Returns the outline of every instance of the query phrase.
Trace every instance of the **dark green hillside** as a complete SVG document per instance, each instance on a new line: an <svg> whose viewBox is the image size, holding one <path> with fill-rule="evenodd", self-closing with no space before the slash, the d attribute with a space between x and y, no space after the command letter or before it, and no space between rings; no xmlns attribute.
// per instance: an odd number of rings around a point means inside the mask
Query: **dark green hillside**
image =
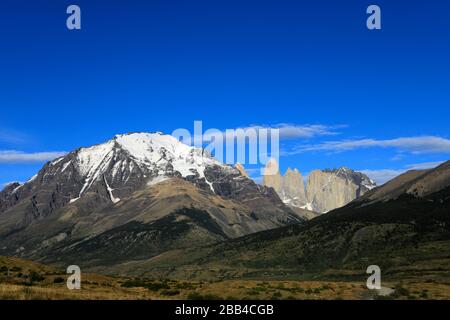
<svg viewBox="0 0 450 320"><path fill-rule="evenodd" d="M136 263L145 266L145 272L163 274L168 276L181 277L190 272L199 277L217 277L221 278L246 277L252 278L269 277L295 278L310 277L320 278L337 276L341 277L360 276L370 264L379 265L386 276L395 277L409 277L450 278L450 187L422 197L404 193L395 199L379 201L363 199L314 219L305 224L288 226L258 233L195 250L188 250L177 252L176 257L166 254L157 259Z"/></svg>

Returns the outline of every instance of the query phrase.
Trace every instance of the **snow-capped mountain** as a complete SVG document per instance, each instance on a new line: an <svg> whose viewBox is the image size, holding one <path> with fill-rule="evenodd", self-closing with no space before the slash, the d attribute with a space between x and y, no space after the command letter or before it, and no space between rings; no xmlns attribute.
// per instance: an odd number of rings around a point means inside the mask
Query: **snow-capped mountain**
<svg viewBox="0 0 450 320"><path fill-rule="evenodd" d="M85 148L80 148L47 164L39 173L22 186L16 186L15 193L26 195L40 186L47 186L55 183L59 186L57 192L64 197L58 201L62 204L75 202L90 192L101 192L105 191L110 200L115 203L119 202L121 198L142 187L172 177L179 177L193 182L205 189L214 192L214 187L205 174L206 172L219 169L231 174L238 174L237 170L232 167L221 164L202 149L191 147L179 141L174 137L160 133L133 133L129 134L118 135L105 143Z"/></svg>
<svg viewBox="0 0 450 320"><path fill-rule="evenodd" d="M171 136L158 133L134 133L132 134L118 135L113 139L105 143L88 148L82 148L76 151L72 157L65 157L54 161L51 165L54 166L61 163L60 172L63 173L68 167L72 165L84 182L77 197L70 201L74 201L90 190L95 183L104 183L113 202L121 201L114 194L114 188L134 187L137 178L141 183L149 183L161 181L165 178L174 177L180 177L190 180L194 180L201 184L206 183L213 193L215 189L205 176L206 167L217 166L224 170L234 171L231 167L224 166L213 158L202 149L190 147ZM119 189L116 193L120 193Z"/></svg>
<svg viewBox="0 0 450 320"><path fill-rule="evenodd" d="M57 250L63 258L62 250L68 253L69 246L79 254L76 243L88 244L93 251L93 257L110 244L88 242L105 233L110 234L116 228L124 228L133 234L128 236L140 246L154 245L157 253L162 248L187 245L193 239L206 243L220 239L236 237L289 224L304 221L298 215L284 204L272 189L258 185L234 167L220 163L204 150L188 146L171 136L160 133L132 133L117 136L102 144L74 150L66 155L48 163L31 179L22 185L16 184L9 186L0 193L0 239L3 245L0 249L0 254L20 253L21 256L43 258L54 255ZM148 234L148 240L136 240L134 232L136 223L143 226ZM153 243L155 234L168 237L168 242ZM119 232L116 239L121 246L124 240ZM130 256L124 252L125 258Z"/></svg>

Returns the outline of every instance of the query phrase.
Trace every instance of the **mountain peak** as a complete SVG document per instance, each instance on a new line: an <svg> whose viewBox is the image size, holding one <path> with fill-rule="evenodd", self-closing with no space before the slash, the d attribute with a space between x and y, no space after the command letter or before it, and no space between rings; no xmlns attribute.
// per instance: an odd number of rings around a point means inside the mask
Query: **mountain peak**
<svg viewBox="0 0 450 320"><path fill-rule="evenodd" d="M293 176L291 177L300 177L301 179L301 173L296 169L292 170L289 166L288 168L284 174L285 179L287 177Z"/></svg>
<svg viewBox="0 0 450 320"><path fill-rule="evenodd" d="M51 250L51 246L70 245L92 239L103 233L107 241L77 248L74 252L84 252L87 247L97 250L93 255L97 258L102 250L114 242L108 235L120 226L134 233L121 238L124 233L115 234L120 238L127 241L126 252L148 252L149 245L159 246L154 239L162 239L164 248L192 241L203 244L208 242L242 235L303 221L295 212L288 208L272 190L258 185L231 166L220 163L202 149L188 146L172 136L156 133L130 133L116 136L112 139L101 144L75 150L51 162L46 163L35 177L22 185L10 185L6 191L0 192L0 237L3 241L0 253L36 254L37 250L44 255ZM146 236L136 238L133 229L126 228L137 225L145 225ZM137 249L128 250L128 244L135 245L137 238L141 246ZM7 246L3 239L13 234ZM123 249L114 246L114 251ZM33 223L37 219L41 223ZM21 236L15 237L19 231ZM27 238L26 244L21 242Z"/></svg>
<svg viewBox="0 0 450 320"><path fill-rule="evenodd" d="M166 135L160 132L150 133L138 132L136 133L118 134L112 139L100 144L79 148L45 165L34 178L19 187L29 192L36 186L42 184L46 185L56 182L68 186L65 194L71 197L66 199L61 199L62 203L73 203L90 191L96 193L105 192L112 202L116 203L120 199L127 196L130 192L150 183L155 179L175 177L186 179L214 192L212 184L206 177L205 172L208 168L219 167L226 172L237 173L237 170L218 161L202 148L197 148L186 145L171 135Z"/></svg>
<svg viewBox="0 0 450 320"><path fill-rule="evenodd" d="M153 136L161 135L159 136L165 135L164 133L160 131L150 132L137 131L135 132L130 132L126 133L116 134L113 139L117 139L126 136L141 136L139 135L145 136L155 135Z"/></svg>
<svg viewBox="0 0 450 320"><path fill-rule="evenodd" d="M264 174L265 178L267 176L280 175L278 162L277 162L275 158L271 158L267 163L264 170Z"/></svg>
<svg viewBox="0 0 450 320"><path fill-rule="evenodd" d="M296 169L288 168L283 176L279 175L268 176L264 176L263 182L266 186L271 187L275 190L283 201L290 206L311 210L322 213L344 205L372 189L376 186L374 182L362 173L344 166L337 169L314 170L310 172L307 183L305 187L301 173ZM265 168L270 168L275 164L272 163Z"/></svg>
<svg viewBox="0 0 450 320"><path fill-rule="evenodd" d="M236 163L235 168L239 171L241 175L248 178L248 175L244 167L241 163Z"/></svg>

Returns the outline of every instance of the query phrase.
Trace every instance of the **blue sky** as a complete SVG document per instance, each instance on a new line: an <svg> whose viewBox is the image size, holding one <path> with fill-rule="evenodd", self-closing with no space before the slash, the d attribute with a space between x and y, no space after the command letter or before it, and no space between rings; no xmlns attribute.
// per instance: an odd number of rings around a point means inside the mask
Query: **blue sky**
<svg viewBox="0 0 450 320"><path fill-rule="evenodd" d="M449 108L450 104L450 25L448 21L449 1L334 1L330 0L302 1L221 1L101 1L3 0L0 5L0 169L0 184L15 180L24 181L36 173L46 160L63 152L106 141L118 133L138 131L161 131L169 133L178 128L193 129L193 120L202 120L204 128L226 129L256 125L279 127L286 132L281 142L282 154L280 164L282 172L289 166L306 173L314 169L344 166L366 171L380 181L409 168L429 166L450 158ZM82 31L68 31L65 25L66 7L71 4L80 5L82 13ZM370 31L365 27L366 7L377 3L382 9L382 30Z"/></svg>

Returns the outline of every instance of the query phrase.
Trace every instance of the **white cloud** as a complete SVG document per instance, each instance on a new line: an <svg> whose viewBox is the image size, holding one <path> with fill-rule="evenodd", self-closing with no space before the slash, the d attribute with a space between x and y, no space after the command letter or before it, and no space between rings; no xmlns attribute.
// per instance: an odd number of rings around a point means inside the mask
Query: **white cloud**
<svg viewBox="0 0 450 320"><path fill-rule="evenodd" d="M389 160L394 161L399 161L404 159L405 155L403 153L399 153L395 155Z"/></svg>
<svg viewBox="0 0 450 320"><path fill-rule="evenodd" d="M415 154L430 153L450 153L450 140L441 137L433 136L420 136L418 137L404 137L387 140L367 139L352 140L330 141L318 144L314 144L297 146L294 150L287 152L290 154L297 154L312 151L320 151L341 152L364 148L371 148L375 147L388 148L394 148L404 152L407 151Z"/></svg>
<svg viewBox="0 0 450 320"><path fill-rule="evenodd" d="M66 152L44 152L28 153L20 151L12 150L6 150L4 151L0 151L0 163L7 163L11 164L22 163L40 163L52 160L62 156L66 154Z"/></svg>
<svg viewBox="0 0 450 320"><path fill-rule="evenodd" d="M380 169L378 170L361 170L359 171L365 174L377 183L377 185L381 185L390 180L405 172L408 170L401 169L397 170L393 169Z"/></svg>
<svg viewBox="0 0 450 320"><path fill-rule="evenodd" d="M279 124L274 126L254 126L249 128L272 128L280 130L280 138L310 138L318 136L327 136L340 134L336 130L336 129L344 127L343 125L336 126L318 125L305 125L283 124Z"/></svg>
<svg viewBox="0 0 450 320"><path fill-rule="evenodd" d="M445 161L439 161L435 162L429 162L413 164L408 165L407 168L410 170L421 170L425 169L434 168L438 166L444 162Z"/></svg>
<svg viewBox="0 0 450 320"><path fill-rule="evenodd" d="M346 126L342 125L332 126L318 124L314 125L301 125L281 123L282 124L270 125L253 125L245 127L241 127L233 129L229 129L235 131L241 129L237 132L230 131L231 135L226 136L229 137L234 137L239 136L239 133L245 132L248 130L256 130L256 132L262 129L278 129L279 131L280 139L308 138L310 138L321 136L330 136L340 134L335 130ZM203 140L209 140L213 134L207 133L203 135ZM222 134L225 136L227 132L223 129Z"/></svg>
<svg viewBox="0 0 450 320"><path fill-rule="evenodd" d="M438 162L428 162L415 164L411 164L406 166L402 169L384 169L372 170L368 169L364 170L358 170L365 174L372 179L379 185L383 184L388 181L409 170L419 170L428 169L436 167L444 161L440 161Z"/></svg>

